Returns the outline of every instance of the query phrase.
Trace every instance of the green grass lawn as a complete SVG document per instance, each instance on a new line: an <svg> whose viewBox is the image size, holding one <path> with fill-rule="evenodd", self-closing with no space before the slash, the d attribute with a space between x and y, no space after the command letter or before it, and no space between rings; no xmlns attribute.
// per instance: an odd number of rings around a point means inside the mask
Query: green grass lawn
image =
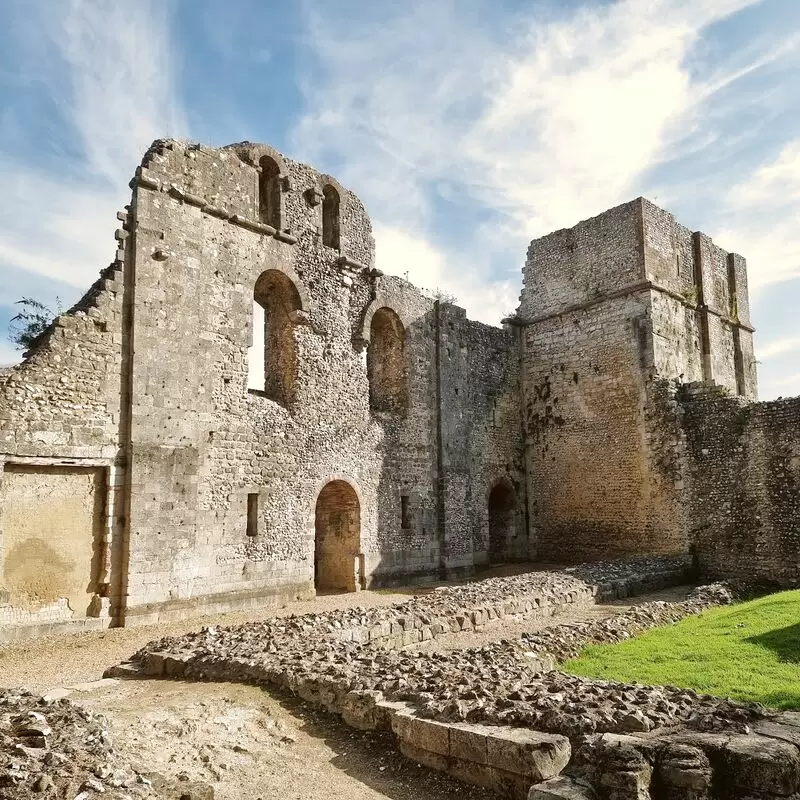
<svg viewBox="0 0 800 800"><path fill-rule="evenodd" d="M583 676L651 684L664 684L693 688L701 692L746 701L757 701L774 708L800 708L800 590L783 592L727 607L713 609L697 616L688 617L673 626L655 629L620 644L591 646L577 659L566 662L563 667L568 672Z"/></svg>

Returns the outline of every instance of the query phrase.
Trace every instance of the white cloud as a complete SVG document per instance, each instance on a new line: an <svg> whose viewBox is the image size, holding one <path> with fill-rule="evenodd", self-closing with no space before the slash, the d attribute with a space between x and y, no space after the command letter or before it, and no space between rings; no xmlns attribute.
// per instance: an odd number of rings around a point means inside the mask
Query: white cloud
<svg viewBox="0 0 800 800"><path fill-rule="evenodd" d="M438 290L455 295L457 304L470 309L472 318L491 324L497 324L502 317L512 312L517 304L518 287L512 286L511 281L496 281L486 286L482 281L471 282L468 277L478 272L477 266L448 260L443 252L432 245L425 238L413 236L399 228L377 225L374 231L376 243L376 266L385 273L405 278L418 287L433 292Z"/></svg>
<svg viewBox="0 0 800 800"><path fill-rule="evenodd" d="M535 10L514 22L521 35L496 34L480 21L489 6L443 2L405 4L392 18L363 22L349 31L343 47L342 26L352 26L352 18L323 4L309 11L311 40L322 69L305 87L310 110L295 132L301 150L316 162L343 164L339 172L365 199L379 229L412 230L418 249L426 238L427 221L442 200L441 183L455 215L464 197L486 209L483 223L464 225L455 257L451 248L422 263L434 264L456 294L480 305L467 307L472 316L480 312L486 293L503 284L493 272L498 259L509 260L509 246L518 247L515 268L521 268L526 239L575 222L637 195L642 174L666 155L672 143L686 135L682 125L692 122L699 100L729 81L725 74L714 74L712 84L694 84L686 60L707 26L752 4L755 0L622 0L608 5L579 8L560 20L547 19ZM470 270L458 263L448 270L439 262L452 260L467 249L471 254ZM747 66L738 65L736 73L746 74Z"/></svg>
<svg viewBox="0 0 800 800"><path fill-rule="evenodd" d="M726 226L716 238L747 257L749 266L749 283L752 288L800 276L800 229L797 224L800 213L800 138L786 144L774 160L761 165L730 190L724 208Z"/></svg>
<svg viewBox="0 0 800 800"><path fill-rule="evenodd" d="M0 217L0 262L85 289L112 259L115 248L113 232L118 225L114 215L130 198L127 184L145 150L155 138L184 131L183 115L176 105L172 89L167 4L149 0L124 5L108 0L68 0L58 4L32 4L24 23L36 29L27 49L30 62L19 67L36 76L36 84L50 86L51 98L62 117L52 122L53 126L67 123L82 157L69 153L62 155L60 167L44 169L29 160L7 154L0 158L0 182L3 186L5 205ZM13 300L14 286L3 287L3 300Z"/></svg>
<svg viewBox="0 0 800 800"><path fill-rule="evenodd" d="M769 341L765 345L758 347L757 354L758 358L762 361L769 360L788 353L800 353L800 336L789 336Z"/></svg>

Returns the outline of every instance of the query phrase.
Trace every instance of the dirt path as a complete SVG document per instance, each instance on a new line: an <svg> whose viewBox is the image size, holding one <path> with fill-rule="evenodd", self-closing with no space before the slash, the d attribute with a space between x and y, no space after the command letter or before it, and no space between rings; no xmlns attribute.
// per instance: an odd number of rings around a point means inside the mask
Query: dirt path
<svg viewBox="0 0 800 800"><path fill-rule="evenodd" d="M646 602L661 600L676 602L686 599L694 586L680 586L627 599L575 609L569 613L547 618L521 621L502 621L478 632L464 632L450 635L439 640L429 640L414 647L415 652L432 652L479 647L489 643L504 639L514 639L525 633L535 633L549 627L569 622L597 620L609 617Z"/></svg>
<svg viewBox="0 0 800 800"><path fill-rule="evenodd" d="M263 609L201 617L173 623L51 636L0 644L0 686L24 686L34 691L43 692L55 687L67 686L99 679L108 667L125 660L151 640L167 636L179 635L213 625L235 625L276 616L295 614L317 613L338 608L383 606L410 599L410 591L399 590L395 592L365 592L319 596L315 600L291 603L281 608Z"/></svg>
<svg viewBox="0 0 800 800"><path fill-rule="evenodd" d="M107 681L72 694L71 698L94 711L104 713L111 723L113 739L134 767L205 782L213 786L216 800L269 799L292 800L382 800L489 800L497 796L479 788L467 787L442 774L428 770L401 756L390 736L355 732L331 715L309 709L296 700L280 700L260 688L233 684L211 684L148 680Z"/></svg>

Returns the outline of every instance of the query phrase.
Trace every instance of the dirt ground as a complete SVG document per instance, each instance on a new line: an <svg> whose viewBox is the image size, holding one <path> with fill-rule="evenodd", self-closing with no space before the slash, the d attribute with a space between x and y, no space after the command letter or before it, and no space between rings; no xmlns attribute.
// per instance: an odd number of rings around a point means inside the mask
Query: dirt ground
<svg viewBox="0 0 800 800"><path fill-rule="evenodd" d="M388 605L425 590L416 589L326 596L278 609L220 615L149 627L119 629L37 639L0 646L0 686L24 685L38 692L64 695L109 719L117 748L137 767L178 777L181 773L214 786L216 800L284 798L288 800L318 798L329 800L487 800L496 796L476 787L468 787L401 757L389 735L354 732L332 715L310 709L299 701L254 687L232 684L210 684L152 680L100 680L106 667L124 660L151 639L214 625L231 625L275 615L301 614L343 607ZM459 634L431 646L449 648L474 646L571 620L605 617L632 605L630 600L581 610L574 614L529 623L508 623L477 634ZM686 595L686 587L637 598L634 602L657 599L677 599Z"/></svg>

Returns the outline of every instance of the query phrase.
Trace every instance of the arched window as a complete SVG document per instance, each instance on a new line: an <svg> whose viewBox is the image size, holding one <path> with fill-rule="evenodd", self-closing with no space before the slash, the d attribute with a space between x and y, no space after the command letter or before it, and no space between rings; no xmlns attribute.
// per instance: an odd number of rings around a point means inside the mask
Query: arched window
<svg viewBox="0 0 800 800"><path fill-rule="evenodd" d="M264 393L267 397L284 406L289 406L294 398L296 363L294 332L294 313L302 308L300 296L293 282L282 272L275 270L266 270L256 281L253 298L253 340L248 352L248 388Z"/></svg>
<svg viewBox="0 0 800 800"><path fill-rule="evenodd" d="M370 394L370 407L377 411L401 412L408 407L407 375L405 355L405 330L397 314L390 308L384 307L377 310L372 318L370 332L370 342L367 352L367 364Z"/></svg>
<svg viewBox="0 0 800 800"><path fill-rule="evenodd" d="M340 249L340 201L339 194L334 186L328 184L323 187L322 219L323 235L322 234L323 245L336 249Z"/></svg>
<svg viewBox="0 0 800 800"><path fill-rule="evenodd" d="M261 170L259 176L259 214L261 222L271 226L277 230L281 230L281 201L280 170L277 163L272 157L265 155L260 159L259 164Z"/></svg>

